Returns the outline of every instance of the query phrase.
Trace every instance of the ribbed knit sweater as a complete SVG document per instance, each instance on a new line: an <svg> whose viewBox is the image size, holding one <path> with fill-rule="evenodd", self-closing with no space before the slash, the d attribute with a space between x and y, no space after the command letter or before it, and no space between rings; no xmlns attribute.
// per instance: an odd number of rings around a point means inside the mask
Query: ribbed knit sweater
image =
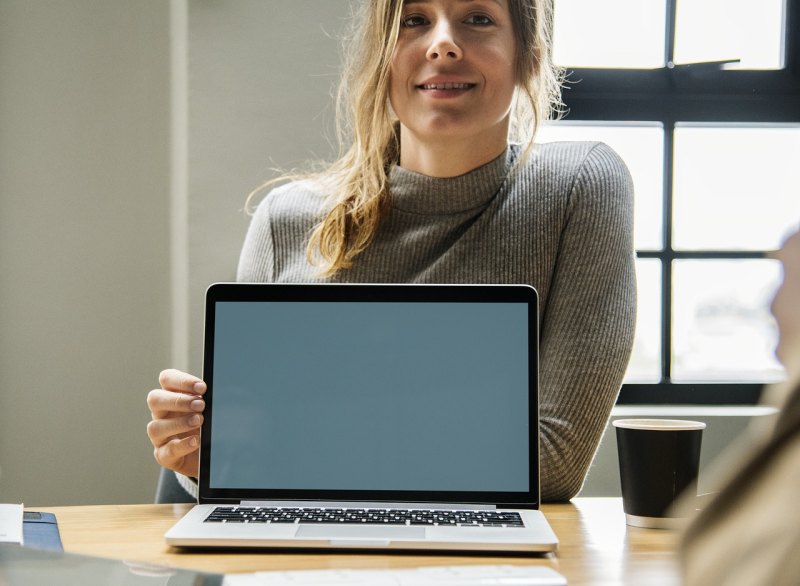
<svg viewBox="0 0 800 586"><path fill-rule="evenodd" d="M603 143L551 143L537 145L525 164L513 167L521 149L511 145L501 157L461 177L432 178L396 166L390 173L390 204L372 243L354 262L354 266L326 280L306 260L306 248L312 228L319 222L325 196L312 181L295 182L276 188L260 203L253 218L240 257L237 280L245 282L524 283L536 287L540 297L540 460L542 500L567 500L579 492L617 396L630 355L634 331L636 296L633 245L633 193L630 175L619 156Z"/></svg>

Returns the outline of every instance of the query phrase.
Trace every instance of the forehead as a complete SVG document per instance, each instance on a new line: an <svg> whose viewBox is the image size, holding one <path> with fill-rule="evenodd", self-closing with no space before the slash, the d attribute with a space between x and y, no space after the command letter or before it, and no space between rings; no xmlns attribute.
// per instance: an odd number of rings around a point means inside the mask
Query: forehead
<svg viewBox="0 0 800 586"><path fill-rule="evenodd" d="M507 0L403 0L403 6L418 4L432 4L436 3L443 4L449 4L464 5L485 2L497 4L498 6L505 7L507 6Z"/></svg>

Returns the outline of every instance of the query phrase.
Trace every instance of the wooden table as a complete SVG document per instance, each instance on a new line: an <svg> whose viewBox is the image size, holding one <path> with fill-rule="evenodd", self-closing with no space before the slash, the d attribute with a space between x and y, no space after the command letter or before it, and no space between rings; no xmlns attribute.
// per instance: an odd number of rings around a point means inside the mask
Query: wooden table
<svg viewBox="0 0 800 586"><path fill-rule="evenodd" d="M449 555L314 553L289 553L270 551L224 553L210 552L182 552L166 545L162 536L172 524L188 510L189 505L116 505L31 508L35 510L52 511L57 517L65 550L70 552L220 573L249 572L269 570L352 568L398 568L431 565L478 564L541 564L550 566L567 577L569 585L674 585L679 583L674 554L678 536L670 531L626 527L620 499L580 498L569 503L544 505L542 509L560 540L559 552L537 557L516 557Z"/></svg>

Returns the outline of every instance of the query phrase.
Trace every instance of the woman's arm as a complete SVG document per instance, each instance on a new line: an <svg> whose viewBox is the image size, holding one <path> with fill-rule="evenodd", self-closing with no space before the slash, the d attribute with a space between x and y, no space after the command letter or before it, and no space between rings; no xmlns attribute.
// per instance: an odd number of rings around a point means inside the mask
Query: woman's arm
<svg viewBox="0 0 800 586"><path fill-rule="evenodd" d="M575 496L580 489L607 423L629 361L635 331L636 291L633 238L633 185L625 164L611 148L598 143L588 154L580 168L571 190L551 287L541 323L540 365L541 481L542 499L548 501L567 500Z"/></svg>

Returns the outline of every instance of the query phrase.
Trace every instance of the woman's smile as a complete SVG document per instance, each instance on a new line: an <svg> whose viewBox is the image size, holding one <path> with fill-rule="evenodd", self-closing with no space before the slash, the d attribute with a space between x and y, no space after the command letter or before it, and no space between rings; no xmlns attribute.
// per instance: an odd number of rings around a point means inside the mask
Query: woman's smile
<svg viewBox="0 0 800 586"><path fill-rule="evenodd" d="M477 84L450 78L434 78L417 85L417 89L425 95L435 99L443 99L460 97L476 87Z"/></svg>

